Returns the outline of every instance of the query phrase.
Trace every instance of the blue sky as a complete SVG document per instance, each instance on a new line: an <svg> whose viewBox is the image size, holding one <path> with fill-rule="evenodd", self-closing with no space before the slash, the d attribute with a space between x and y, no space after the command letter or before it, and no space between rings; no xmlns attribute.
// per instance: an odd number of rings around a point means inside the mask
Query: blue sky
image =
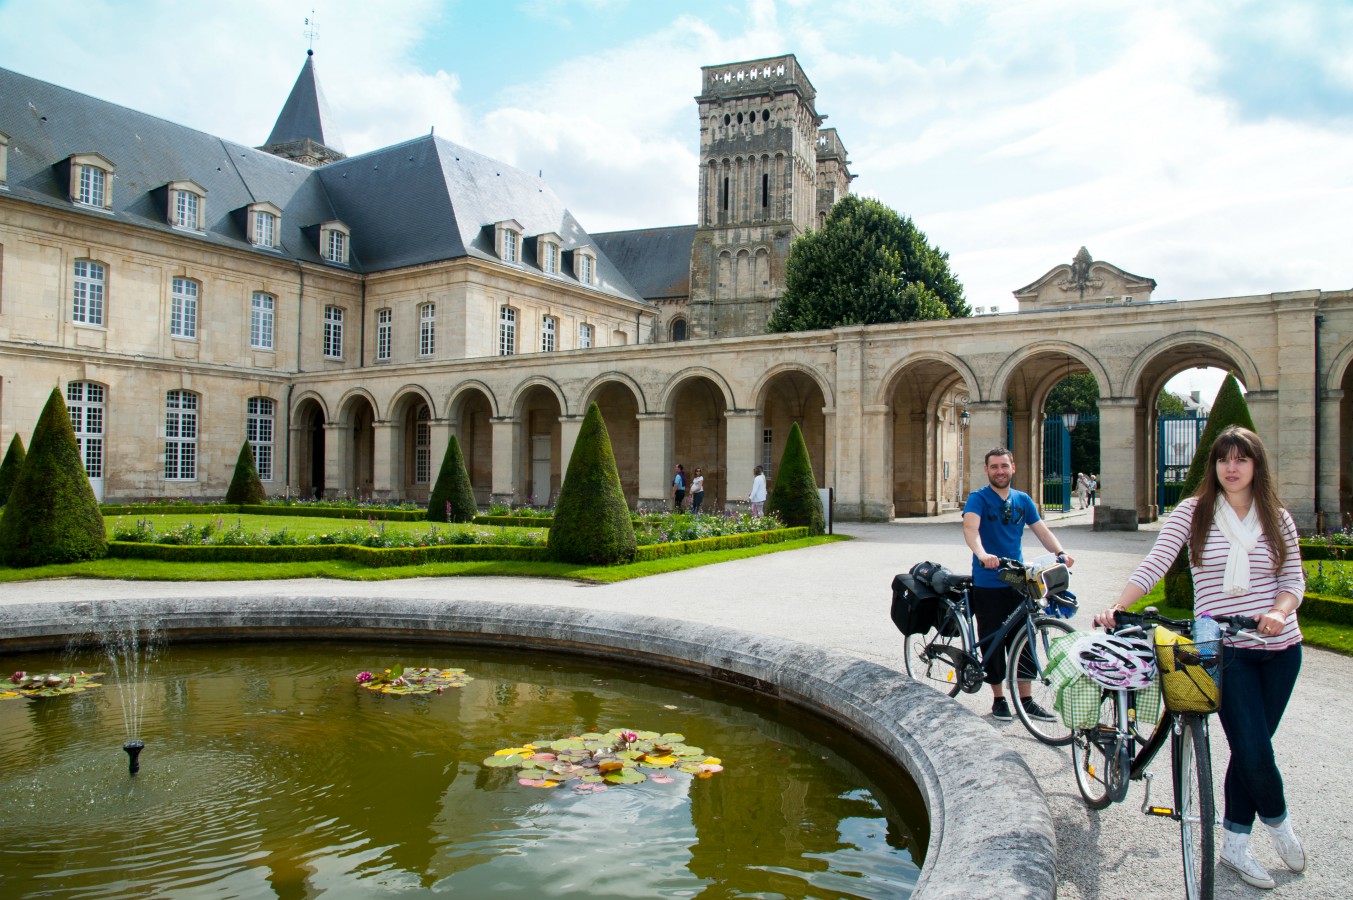
<svg viewBox="0 0 1353 900"><path fill-rule="evenodd" d="M1011 293L1087 246L1093 256L1158 281L1157 299L1212 297L1353 285L1353 3L1348 0L1081 0L761 0L673 3L632 0L394 0L390 2L241 0L212 5L164 0L85 0L74 4L0 0L0 65L241 142L263 142L305 57L304 18L316 10L316 64L344 150L356 154L436 129L438 134L529 171L541 170L587 229L597 231L694 222L697 169L695 104L700 66L795 52L818 92L817 107L841 133L858 177L853 187L908 214L950 258L973 306L1015 308Z"/></svg>

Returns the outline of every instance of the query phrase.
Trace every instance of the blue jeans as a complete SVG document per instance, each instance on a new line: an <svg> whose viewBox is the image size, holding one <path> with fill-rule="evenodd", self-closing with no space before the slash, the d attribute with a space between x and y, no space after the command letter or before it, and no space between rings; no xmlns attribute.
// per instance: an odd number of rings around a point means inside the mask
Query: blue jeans
<svg viewBox="0 0 1353 900"><path fill-rule="evenodd" d="M1250 833L1256 816L1269 825L1281 824L1287 813L1282 778L1275 760L1272 740L1293 690L1301 665L1302 647L1298 644L1283 650L1241 649L1228 646L1222 647L1223 681L1220 720L1230 746L1231 756L1224 782L1224 828L1231 832Z"/></svg>

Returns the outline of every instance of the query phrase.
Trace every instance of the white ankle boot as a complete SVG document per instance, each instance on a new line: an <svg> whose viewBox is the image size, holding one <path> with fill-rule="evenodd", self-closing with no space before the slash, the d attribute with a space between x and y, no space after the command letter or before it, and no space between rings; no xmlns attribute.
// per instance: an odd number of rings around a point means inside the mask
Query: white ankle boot
<svg viewBox="0 0 1353 900"><path fill-rule="evenodd" d="M1305 867L1305 856L1303 848L1292 827L1289 815L1278 826L1264 825L1269 833L1275 850L1286 866L1293 872L1302 872Z"/></svg>
<svg viewBox="0 0 1353 900"><path fill-rule="evenodd" d="M1248 884L1263 889L1273 889L1277 884L1267 871L1252 855L1249 842L1251 835L1223 829L1223 845L1221 853L1221 862L1232 869Z"/></svg>

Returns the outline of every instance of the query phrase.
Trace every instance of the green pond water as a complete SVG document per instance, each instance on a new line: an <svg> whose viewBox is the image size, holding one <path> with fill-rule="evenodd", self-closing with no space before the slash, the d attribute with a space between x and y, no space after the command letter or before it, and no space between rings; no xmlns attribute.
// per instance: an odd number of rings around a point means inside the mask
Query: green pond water
<svg viewBox="0 0 1353 900"><path fill-rule="evenodd" d="M433 644L273 643L165 646L144 669L141 774L127 773L123 691L110 672L103 687L63 697L0 700L0 897L367 897L438 894L466 897L897 898L912 892L928 837L924 802L904 772L819 719L773 700L668 673L582 659ZM523 786L515 771L482 764L496 751L528 742L620 728L681 735L725 767L706 779L666 769L671 782L611 786L602 793ZM439 695L389 698L358 687L354 675L398 665L464 668L474 681ZM8 672L108 671L99 652L3 655L0 664Z"/></svg>

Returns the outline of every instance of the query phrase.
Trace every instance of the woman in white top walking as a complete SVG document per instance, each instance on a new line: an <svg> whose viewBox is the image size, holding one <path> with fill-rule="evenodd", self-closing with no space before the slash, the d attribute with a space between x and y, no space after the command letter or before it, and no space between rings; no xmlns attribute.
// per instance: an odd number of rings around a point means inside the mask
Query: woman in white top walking
<svg viewBox="0 0 1353 900"><path fill-rule="evenodd" d="M764 475L762 466L757 465L754 469L754 480L749 499L752 505L752 515L758 517L764 515L764 507L767 496L766 480Z"/></svg>

